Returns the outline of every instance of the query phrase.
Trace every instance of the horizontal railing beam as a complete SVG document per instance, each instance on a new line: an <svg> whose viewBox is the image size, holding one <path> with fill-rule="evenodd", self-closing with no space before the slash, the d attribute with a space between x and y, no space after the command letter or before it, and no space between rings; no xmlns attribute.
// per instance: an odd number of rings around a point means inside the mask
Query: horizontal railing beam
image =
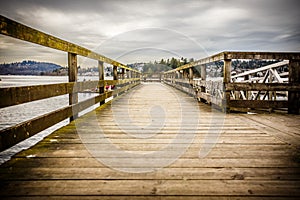
<svg viewBox="0 0 300 200"><path fill-rule="evenodd" d="M113 80L90 81L82 82L75 82L63 83L44 85L26 86L18 87L0 88L0 108L16 105L37 100L68 94L80 92L83 92L88 89L93 89L96 87L103 87L106 85L116 85L128 83L140 80L137 78L133 79Z"/></svg>
<svg viewBox="0 0 300 200"><path fill-rule="evenodd" d="M300 91L300 84L284 83L227 83L225 86L225 91Z"/></svg>
<svg viewBox="0 0 300 200"><path fill-rule="evenodd" d="M293 59L298 60L300 59L300 53L298 52L250 52L232 51L227 51L223 52L224 55L224 59L244 59L263 60L289 60Z"/></svg>
<svg viewBox="0 0 300 200"><path fill-rule="evenodd" d="M230 100L228 103L230 107L239 108L252 108L256 109L261 108L275 108L273 109L280 108L288 108L288 101L284 100L278 101L280 100L275 101L269 100Z"/></svg>

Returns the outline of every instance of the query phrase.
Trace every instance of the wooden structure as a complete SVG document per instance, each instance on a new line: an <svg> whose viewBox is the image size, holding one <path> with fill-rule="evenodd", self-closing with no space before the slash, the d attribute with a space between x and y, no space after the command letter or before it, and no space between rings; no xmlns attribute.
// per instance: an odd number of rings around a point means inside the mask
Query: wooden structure
<svg viewBox="0 0 300 200"><path fill-rule="evenodd" d="M160 82L162 81L162 77L163 73L143 73L142 75L142 79L140 79L144 82Z"/></svg>
<svg viewBox="0 0 300 200"><path fill-rule="evenodd" d="M67 94L69 94L69 106L25 122L16 126L5 129L0 131L0 150L3 150L14 145L23 140L59 122L69 117L72 120L76 118L79 112L99 102L104 103L105 99L123 92L139 84L140 83L139 72L128 67L123 64L79 46L60 39L11 20L0 15L0 33L4 35L19 39L66 52L68 56L69 76L69 83L55 84L32 86L5 88L0 88L0 108L6 107L33 101L57 96ZM77 54L98 61L99 75L99 81L77 82ZM99 93L97 97L80 102L78 102L78 93L88 89L94 89L98 87ZM104 80L104 70L103 63L111 64L113 67L114 80ZM105 85L116 85L116 90L108 92L104 90ZM130 74L128 79L119 79L124 78L125 70ZM123 69L120 78L117 72L118 68Z"/></svg>
<svg viewBox="0 0 300 200"><path fill-rule="evenodd" d="M174 86L197 97L201 101L212 103L220 107L225 111L235 110L235 108L243 109L252 108L288 108L288 113L299 114L300 104L299 100L300 94L300 69L299 65L300 61L300 53L266 52L223 52L218 54L190 63L170 71L164 72L164 80L166 83ZM285 60L280 63L231 77L231 61L234 59L277 60ZM221 81L207 80L206 71L206 64L212 63L217 61L223 61L223 78ZM289 71L287 80L285 82L274 69L275 68L285 64L288 64ZM249 79L249 75L260 71L268 71L265 75L262 80L254 80ZM276 92L288 92L288 98L285 100L280 100L276 98ZM237 83L232 81L232 78L242 77L241 76L247 77L244 82ZM200 72L201 76L195 79L193 73L195 67L200 67ZM264 97L259 98L262 93L269 98ZM248 93L252 95L246 97Z"/></svg>
<svg viewBox="0 0 300 200"><path fill-rule="evenodd" d="M227 114L220 112L205 104L199 103L192 97L164 84L140 84L140 73L122 64L84 48L46 34L13 21L1 16L0 32L5 35L64 51L68 54L69 74L69 83L7 88L0 89L0 108L65 94L69 94L69 106L0 131L1 151L66 118L72 118L70 124L56 131L34 146L17 154L9 161L0 166L0 199L182 199L295 199L300 198L300 142L300 115L272 114L265 115ZM249 53L225 52L214 56L203 59L166 73L164 77L165 82L179 88L188 88L187 92L193 94L197 91L197 97L231 109L234 101L239 105L247 105L248 97L266 95L262 91L288 91L289 112L293 112L300 108L295 99L299 93L299 53ZM230 59L289 59L289 83L235 83L230 75ZM99 81L77 82L77 54L99 61ZM205 63L224 59L224 81L213 91L206 86ZM99 96L78 103L77 94L82 91L98 87ZM103 63L112 64L114 80L104 80ZM102 105L95 110L81 117L77 117L78 112L96 103ZM193 68L197 65L201 65L201 81L195 79ZM105 91L105 85L117 85L113 91ZM112 149L104 145L103 141L108 141L117 148ZM167 147L161 154L151 154ZM105 99L115 96L112 101L105 103ZM279 80L273 68L268 67L274 71L273 75ZM100 162L104 159L112 164ZM118 154L119 150L128 154ZM165 165L161 164L167 161L172 161ZM218 94L221 99L211 94ZM133 158L132 153L139 157ZM270 103L272 108L276 103ZM188 85L194 86L189 90Z"/></svg>
<svg viewBox="0 0 300 200"><path fill-rule="evenodd" d="M296 199L300 197L299 127L300 115L259 114L261 115L230 114L214 111L209 105L198 103L199 109L188 110L187 120L192 119L198 116L199 124L195 130L191 130L189 123L181 123L181 114L180 109L184 109L197 103L195 99L171 87L156 83L147 83L138 86L116 99L108 105L104 104L95 111L77 119L61 129L56 131L33 147L18 154L14 158L0 166L0 178L1 182L0 195L2 199L131 199L258 199ZM174 152L188 144L186 151L169 165L151 172L139 172L149 165L136 166L135 159L118 155L110 148L99 148L97 158L87 150L86 145L92 145L96 148L100 143L101 139L95 134L100 128L104 131L104 137L117 147L125 151L138 154L141 158L170 144L179 133L190 137L195 132L192 142L181 140L165 153L145 160L159 166L161 162L172 157ZM127 133L116 123L113 111L122 113L128 109L125 102L130 102L130 117L137 126L140 134L148 135L152 127L145 128L147 124L164 116L157 116L152 120L146 111L153 106L153 102L157 105L162 105L166 111L165 126L151 138L135 138ZM199 152L205 145L209 145L218 134L216 143L207 155L199 158ZM107 166L98 160L103 158L115 160L114 166ZM82 137L77 133L83 131L87 143L82 142ZM122 167L130 172L113 169L117 167ZM126 120L128 116L124 114L118 117ZM182 108L177 107L180 99Z"/></svg>

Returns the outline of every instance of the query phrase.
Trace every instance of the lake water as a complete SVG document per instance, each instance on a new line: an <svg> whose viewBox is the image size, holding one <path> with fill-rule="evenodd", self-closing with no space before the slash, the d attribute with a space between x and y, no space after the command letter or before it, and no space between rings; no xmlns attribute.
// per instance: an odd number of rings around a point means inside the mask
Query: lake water
<svg viewBox="0 0 300 200"><path fill-rule="evenodd" d="M68 95L63 95L59 96L50 98L8 107L0 109L0 130L13 126L17 124L36 117L45 114L63 107L68 106L68 102L69 98ZM0 88L22 86L37 85L46 84L61 83L68 82L68 76L0 76ZM68 124L70 119L67 119L47 129L24 141L0 153L0 164L1 164L10 159L11 156L20 151L28 148L35 144L51 133L59 128ZM80 76L77 81L90 80L98 80L98 76ZM82 101L86 99L91 98L97 94L84 94L79 94L79 101ZM94 104L94 106L80 113L79 112L79 116L92 110L99 106Z"/></svg>

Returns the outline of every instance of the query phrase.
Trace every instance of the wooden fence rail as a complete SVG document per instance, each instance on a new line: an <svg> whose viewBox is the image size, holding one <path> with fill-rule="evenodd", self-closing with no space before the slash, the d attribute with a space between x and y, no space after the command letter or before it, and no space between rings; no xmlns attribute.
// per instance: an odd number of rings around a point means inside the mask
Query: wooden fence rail
<svg viewBox="0 0 300 200"><path fill-rule="evenodd" d="M195 61L175 69L168 71L164 73L164 82L193 95L201 101L205 102L212 103L222 108L222 110L227 111L243 108L245 111L249 108L288 108L288 113L293 114L299 114L300 104L300 52L223 52L212 56ZM277 60L280 62L232 76L231 63L233 59L244 59L267 60ZM215 81L207 79L206 70L206 65L218 61L223 61L223 75L222 80ZM275 69L284 65L288 65L289 73L285 73L279 74ZM262 71L265 77L257 78L251 78L251 75ZM195 77L194 72L196 67L200 67L200 77ZM286 100L278 99L276 95L286 95ZM235 79L243 77L243 81L238 83ZM288 76L288 78L284 78L280 76Z"/></svg>
<svg viewBox="0 0 300 200"><path fill-rule="evenodd" d="M80 46L61 39L24 25L0 15L0 34L33 43L50 48L62 51L67 53L68 61L68 72L69 82L56 84L29 86L5 88L0 88L0 108L6 107L62 95L69 94L69 106L60 109L21 123L15 126L0 130L0 150L4 150L53 125L67 118L73 120L77 117L79 112L97 103L104 104L106 99L124 92L134 87L140 83L140 72L128 67L121 63ZM77 55L83 56L98 61L99 77L98 81L77 82L78 71L77 60ZM78 93L88 90L95 90L96 87L99 95L78 103ZM113 71L113 80L104 80L104 67L103 62L112 65ZM105 90L105 85L115 85L115 90L106 92Z"/></svg>

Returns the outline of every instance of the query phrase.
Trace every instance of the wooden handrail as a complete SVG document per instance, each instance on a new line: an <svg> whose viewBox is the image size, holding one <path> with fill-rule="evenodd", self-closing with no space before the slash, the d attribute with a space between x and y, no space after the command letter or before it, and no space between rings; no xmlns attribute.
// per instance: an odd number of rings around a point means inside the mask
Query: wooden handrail
<svg viewBox="0 0 300 200"><path fill-rule="evenodd" d="M163 73L166 74L197 66L206 64L218 61L230 59L249 59L266 60L270 59L281 60L300 60L300 53L298 52L247 52L229 51L226 51L204 58L198 60L179 67L175 69L170 70L166 72Z"/></svg>
<svg viewBox="0 0 300 200"><path fill-rule="evenodd" d="M88 49L72 43L66 41L59 38L40 31L12 20L0 15L0 33L4 35L40 45L54 49L79 55L106 63L122 68L139 73L141 73L134 69L130 68L123 64L114 60L99 54Z"/></svg>
<svg viewBox="0 0 300 200"><path fill-rule="evenodd" d="M0 88L0 108L11 106L42 99L53 97L61 95L74 93L81 92L88 89L95 89L95 87L100 88L98 87L103 87L106 85L117 85L124 84L139 80L140 79L134 78L133 79L115 80L103 80L97 81L75 82L63 83L44 85L24 86L18 87Z"/></svg>

